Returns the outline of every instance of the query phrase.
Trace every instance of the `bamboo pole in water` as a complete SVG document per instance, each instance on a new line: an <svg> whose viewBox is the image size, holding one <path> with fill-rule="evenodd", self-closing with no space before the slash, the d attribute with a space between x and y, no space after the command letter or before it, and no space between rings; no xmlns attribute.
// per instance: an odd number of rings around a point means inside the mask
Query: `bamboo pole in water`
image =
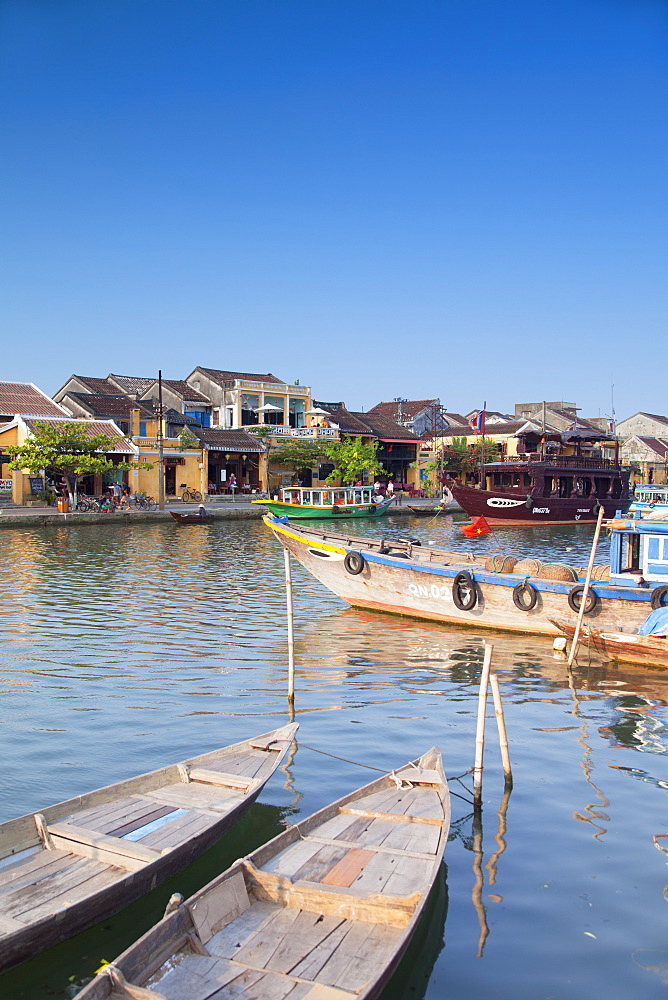
<svg viewBox="0 0 668 1000"><path fill-rule="evenodd" d="M293 618L292 583L291 575L290 556L287 548L284 548L285 579L286 583L287 624L288 646L288 697L291 704L294 700L294 641Z"/></svg>
<svg viewBox="0 0 668 1000"><path fill-rule="evenodd" d="M502 702L500 693L498 677L495 673L490 673L490 683L492 690L499 737L500 747L505 780L506 787L512 787L513 779L508 747L508 743Z"/></svg>
<svg viewBox="0 0 668 1000"><path fill-rule="evenodd" d="M572 665L576 652L583 619L588 598L590 587L594 560L604 514L604 508L602 504L599 504L598 516L593 540L590 555L584 587L581 597L581 602L575 630L567 663L568 668Z"/></svg>
<svg viewBox="0 0 668 1000"><path fill-rule="evenodd" d="M482 800L482 780L485 724L485 718L491 659L493 647L485 643L483 664L479 688L475 756L473 775L474 805L479 808Z"/></svg>

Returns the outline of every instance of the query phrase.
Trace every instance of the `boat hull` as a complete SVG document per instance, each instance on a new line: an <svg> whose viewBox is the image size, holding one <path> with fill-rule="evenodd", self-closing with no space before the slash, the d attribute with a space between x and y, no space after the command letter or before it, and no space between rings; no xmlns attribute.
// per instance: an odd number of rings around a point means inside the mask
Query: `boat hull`
<svg viewBox="0 0 668 1000"><path fill-rule="evenodd" d="M591 627L585 623L580 632L578 650L585 654L591 649L611 660L620 660L626 662L668 668L668 639L609 631ZM572 639L575 632L575 623L555 620L554 624L562 633Z"/></svg>
<svg viewBox="0 0 668 1000"><path fill-rule="evenodd" d="M518 497L517 492L491 491L464 485L452 485L451 490L456 501L470 517L484 516L490 526L523 526L539 524L569 524L595 522L597 518L597 497ZM631 500L605 498L602 502L606 518L613 518L618 511L626 512Z"/></svg>
<svg viewBox="0 0 668 1000"><path fill-rule="evenodd" d="M313 531L301 526L277 523L264 519L277 538L314 577L351 606L444 623L527 634L555 636L559 631L551 619L575 616L568 603L569 592L577 584L529 576L525 573L497 573L486 570L482 561L469 561L461 554L413 546L408 543L394 543L389 552L383 541ZM585 620L603 630L620 631L639 627L651 610L651 592L643 589L618 587L602 581L595 581L592 588L597 597L596 606ZM476 600L470 611L458 607L454 600L455 578L464 571L471 574ZM529 610L520 610L514 602L513 591L526 582L536 595L535 606ZM351 552L360 553L362 570L353 574L346 569L346 555Z"/></svg>
<svg viewBox="0 0 668 1000"><path fill-rule="evenodd" d="M283 517L288 516L290 520L331 519L340 519L381 516L386 513L392 502L391 498L376 504L361 504L313 506L276 501L258 500L252 502L263 506L276 517Z"/></svg>

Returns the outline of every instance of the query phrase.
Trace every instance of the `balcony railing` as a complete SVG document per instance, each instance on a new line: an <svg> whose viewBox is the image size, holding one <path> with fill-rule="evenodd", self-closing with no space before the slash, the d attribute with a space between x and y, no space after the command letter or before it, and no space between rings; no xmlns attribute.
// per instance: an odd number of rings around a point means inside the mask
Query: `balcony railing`
<svg viewBox="0 0 668 1000"><path fill-rule="evenodd" d="M224 382L224 388L228 390L238 389L240 390L249 389L256 392L263 391L271 395L279 395L283 393L298 396L304 396L311 397L310 387L298 385L292 385L250 380L245 380L235 379Z"/></svg>
<svg viewBox="0 0 668 1000"><path fill-rule="evenodd" d="M339 434L338 430L334 428L314 427L309 427L293 428L287 425L261 425L263 429L263 437L266 430L268 436L292 436L302 438L338 438ZM243 430L253 434L258 430L256 425L242 427Z"/></svg>
<svg viewBox="0 0 668 1000"><path fill-rule="evenodd" d="M619 468L619 464L608 458L575 455L542 455L538 453L520 453L516 455L506 455L495 457L491 461L511 464L540 462L552 466L567 468L592 469L590 470Z"/></svg>

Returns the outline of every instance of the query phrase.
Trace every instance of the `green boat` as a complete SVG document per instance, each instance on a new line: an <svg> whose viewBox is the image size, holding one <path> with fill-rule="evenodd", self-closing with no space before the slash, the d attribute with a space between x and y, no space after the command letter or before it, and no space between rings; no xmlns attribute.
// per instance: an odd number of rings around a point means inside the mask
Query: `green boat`
<svg viewBox="0 0 668 1000"><path fill-rule="evenodd" d="M372 487L309 488L289 487L281 489L281 497L276 496L272 499L253 500L253 503L260 504L277 517L288 516L290 520L297 520L329 518L376 517L386 513L394 498L375 494Z"/></svg>

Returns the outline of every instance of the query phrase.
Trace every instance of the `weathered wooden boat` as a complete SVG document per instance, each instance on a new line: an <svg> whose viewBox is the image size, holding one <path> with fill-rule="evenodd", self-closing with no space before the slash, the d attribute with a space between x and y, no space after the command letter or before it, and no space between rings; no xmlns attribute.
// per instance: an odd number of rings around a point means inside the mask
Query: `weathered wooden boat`
<svg viewBox="0 0 668 1000"><path fill-rule="evenodd" d="M180 870L215 842L253 802L290 747L298 725L291 724L263 735L47 807L40 813L27 815L0 824L0 969L5 969L73 935L122 908Z"/></svg>
<svg viewBox="0 0 668 1000"><path fill-rule="evenodd" d="M613 517L617 512L625 513L631 502L628 471L612 460L577 456L561 456L549 457L538 455L485 464L480 486L453 483L450 488L455 499L470 517L484 516L490 525L569 524L596 520L599 503L604 506L606 517Z"/></svg>
<svg viewBox="0 0 668 1000"><path fill-rule="evenodd" d="M416 761L382 777L303 820L227 870L165 918L103 970L77 996L76 1000L119 1000L131 997L147 1000L222 1000L245 996L261 1000L366 1000L376 997L393 973L413 934L441 864L450 824L450 801L440 753L436 747Z"/></svg>
<svg viewBox="0 0 668 1000"><path fill-rule="evenodd" d="M414 514L418 516L429 517L435 517L443 513L445 508L439 505L432 507L420 507L407 504L407 508Z"/></svg>
<svg viewBox="0 0 668 1000"><path fill-rule="evenodd" d="M262 505L275 516L287 516L292 520L320 519L324 518L335 519L357 517L379 517L387 511L393 500L393 496L385 497L375 494L372 487L348 487L315 489L295 487L281 489L281 498L255 500L251 502Z"/></svg>
<svg viewBox="0 0 668 1000"><path fill-rule="evenodd" d="M264 518L278 539L313 576L351 606L448 623L554 636L557 632L553 619L578 613L583 592L585 571L578 567L501 555L484 558L420 545L413 542L370 539ZM597 566L587 602L586 619L598 628L608 631L629 631L640 626L650 611L668 600L668 522L621 520L611 522L610 566Z"/></svg>
<svg viewBox="0 0 668 1000"><path fill-rule="evenodd" d="M632 663L668 668L668 639L620 632L604 631L584 622L579 637L579 651L585 655L589 649L612 660L619 660ZM575 631L575 623L556 619L552 622L560 632L572 639Z"/></svg>
<svg viewBox="0 0 668 1000"><path fill-rule="evenodd" d="M203 514L194 514L169 511L172 517L178 524L199 524L211 522L215 519L213 513L207 512Z"/></svg>

